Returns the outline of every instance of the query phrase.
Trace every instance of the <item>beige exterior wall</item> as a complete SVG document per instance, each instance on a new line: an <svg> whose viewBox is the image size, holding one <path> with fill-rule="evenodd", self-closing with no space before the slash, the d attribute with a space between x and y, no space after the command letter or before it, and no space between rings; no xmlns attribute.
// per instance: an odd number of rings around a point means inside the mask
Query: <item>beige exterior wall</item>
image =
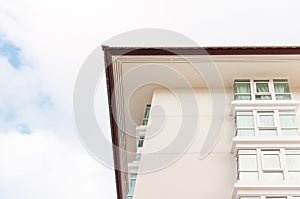
<svg viewBox="0 0 300 199"><path fill-rule="evenodd" d="M196 133L195 139L191 141L191 145L179 160L169 166L150 173L142 174L138 175L134 193L134 199L163 199L167 198L178 199L186 198L191 199L207 198L212 199L228 199L232 198L234 186L236 179L236 161L235 156L231 151L233 138L235 133L234 116L230 115L231 103L233 99L232 87L226 89L226 114L221 134L212 152L205 159L200 159L199 154L211 121L212 115L212 106L210 94L207 89L199 89L193 90L197 97L199 116L199 127ZM153 94L152 102L152 106L161 106L166 112L164 129L154 137L147 138L147 134L151 133L151 123L146 131L146 139L141 153L156 153L153 161L158 161L171 155L172 154L164 154L159 152L162 148L172 143L178 132L181 122L182 117L196 117L192 115L182 115L180 109L180 104L174 95L193 95L190 91L182 89L174 90L170 91L166 89L156 89ZM300 100L300 89L295 87L291 88L292 94L294 100ZM150 113L150 117L152 122L163 119ZM143 169L144 164L142 155L139 168ZM300 124L299 115L299 110L297 114L298 123ZM173 155L179 152L174 151Z"/></svg>

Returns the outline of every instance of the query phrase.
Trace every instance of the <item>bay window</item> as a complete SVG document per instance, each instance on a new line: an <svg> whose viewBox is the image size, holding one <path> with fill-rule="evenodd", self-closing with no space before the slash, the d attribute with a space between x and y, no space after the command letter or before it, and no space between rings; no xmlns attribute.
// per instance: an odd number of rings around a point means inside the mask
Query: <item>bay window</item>
<svg viewBox="0 0 300 199"><path fill-rule="evenodd" d="M289 82L285 79L259 80L253 80L245 79L247 80L242 79L244 80L235 80L234 84L235 100L291 100L291 95L288 83Z"/></svg>
<svg viewBox="0 0 300 199"><path fill-rule="evenodd" d="M292 111L277 110L271 111L265 111L253 110L251 111L237 111L235 119L236 125L236 135L239 136L295 136L299 135L296 119L296 114Z"/></svg>
<svg viewBox="0 0 300 199"><path fill-rule="evenodd" d="M281 181L285 180L294 181L300 181L300 149L285 149L281 148L279 149L242 149L238 150L237 158L238 180L245 181L254 181L261 180L273 182L274 181Z"/></svg>

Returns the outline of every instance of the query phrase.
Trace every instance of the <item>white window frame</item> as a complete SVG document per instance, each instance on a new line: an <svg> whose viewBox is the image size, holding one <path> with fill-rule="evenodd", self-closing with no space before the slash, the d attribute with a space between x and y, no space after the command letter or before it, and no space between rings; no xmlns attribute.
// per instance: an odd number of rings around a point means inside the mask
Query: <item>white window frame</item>
<svg viewBox="0 0 300 199"><path fill-rule="evenodd" d="M238 166L239 164L239 155L243 155L247 154L252 155L256 155L258 177L258 181L263 180L264 180L263 175L264 172L282 172L283 177L283 181L287 181L289 180L288 176L288 172L300 172L300 168L298 169L288 169L287 166L286 155L293 154L299 154L300 156L300 148L294 149L292 149L286 148L288 149L280 148L271 148L273 149L265 148L254 149L248 148L250 149L239 149L237 155L237 164ZM280 164L280 168L277 169L263 168L264 162L263 154L278 154L279 156ZM240 172L256 172L256 170L240 170L237 165L237 168L237 180L240 181ZM248 150L255 151L256 153L250 153L242 152ZM294 151L293 153L289 153L290 150Z"/></svg>
<svg viewBox="0 0 300 199"><path fill-rule="evenodd" d="M234 83L235 85L235 83L240 84L247 83L249 82L242 82L242 81L243 80L249 80L250 88L251 93L235 93L235 90L234 92L234 96L241 94L242 95L251 95L251 97L250 101L276 101L276 94L281 95L279 94L286 95L290 95L292 100L292 96L291 91L288 93L275 93L275 88L274 84L279 83L287 83L289 87L289 82L287 78L278 78L278 79L236 79ZM268 83L268 86L269 92L257 92L257 88L256 84L259 83ZM259 95L270 95L272 99L268 100L256 100L256 96ZM285 80L287 81L279 82L274 82L274 80ZM237 82L240 81L241 81L241 82ZM290 88L289 89L290 91Z"/></svg>
<svg viewBox="0 0 300 199"><path fill-rule="evenodd" d="M246 110L248 111L245 110L241 111L237 111L236 114L236 121L238 116L239 116L238 113L247 112L252 112L254 126L253 127L238 127L236 122L236 137L238 133L238 130L250 130L254 129L254 136L262 136L258 134L260 133L260 130L264 130L264 129L268 130L268 129L272 130L272 129L276 130L276 136L286 136L282 134L282 129L294 129L298 131L298 135L294 135L296 136L300 136L300 134L298 126L294 127L282 127L282 125L280 123L280 116L285 114L288 115L292 115L296 117L296 113L294 111L288 110ZM274 126L261 126L259 120L260 115L273 115L274 122ZM248 115L250 114L246 114L244 115ZM287 111L286 112L286 113L283 112ZM245 136L240 136L243 137Z"/></svg>

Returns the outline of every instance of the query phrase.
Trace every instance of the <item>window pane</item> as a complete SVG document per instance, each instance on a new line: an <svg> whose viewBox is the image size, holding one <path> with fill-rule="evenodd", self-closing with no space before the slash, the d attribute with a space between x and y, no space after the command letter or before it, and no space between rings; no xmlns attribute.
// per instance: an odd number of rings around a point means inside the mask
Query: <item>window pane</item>
<svg viewBox="0 0 300 199"><path fill-rule="evenodd" d="M259 126L264 127L270 127L275 126L275 124L273 115L259 115Z"/></svg>
<svg viewBox="0 0 300 199"><path fill-rule="evenodd" d="M244 196L240 197L240 199L260 199L260 197L258 196Z"/></svg>
<svg viewBox="0 0 300 199"><path fill-rule="evenodd" d="M299 133L298 129L281 129L281 132L283 136L298 136L299 134Z"/></svg>
<svg viewBox="0 0 300 199"><path fill-rule="evenodd" d="M276 181L280 181L283 180L283 173L281 172L263 172L263 179L269 181L274 181L272 180Z"/></svg>
<svg viewBox="0 0 300 199"><path fill-rule="evenodd" d="M135 185L136 179L130 179L130 181L128 195L133 195Z"/></svg>
<svg viewBox="0 0 300 199"><path fill-rule="evenodd" d="M253 129L241 129L237 130L237 136L254 136L255 134Z"/></svg>
<svg viewBox="0 0 300 199"><path fill-rule="evenodd" d="M300 153L299 155L297 154L287 154L286 157L287 168L290 170L290 169L293 170L293 169L300 170Z"/></svg>
<svg viewBox="0 0 300 199"><path fill-rule="evenodd" d="M266 169L279 169L281 168L280 164L280 160L279 155L275 154L264 154L263 157L263 168Z"/></svg>
<svg viewBox="0 0 300 199"><path fill-rule="evenodd" d="M274 83L275 94L276 93L290 93L289 87L288 83Z"/></svg>
<svg viewBox="0 0 300 199"><path fill-rule="evenodd" d="M266 199L287 199L287 197L266 197Z"/></svg>
<svg viewBox="0 0 300 199"><path fill-rule="evenodd" d="M256 95L255 98L257 100L271 100L271 95Z"/></svg>
<svg viewBox="0 0 300 199"><path fill-rule="evenodd" d="M236 83L235 86L235 93L251 93L250 83Z"/></svg>
<svg viewBox="0 0 300 199"><path fill-rule="evenodd" d="M239 155L238 162L238 166L239 170L256 170L257 168L257 164L256 155Z"/></svg>
<svg viewBox="0 0 300 199"><path fill-rule="evenodd" d="M291 95L289 94L276 94L275 97L276 95L276 100L291 100Z"/></svg>
<svg viewBox="0 0 300 199"><path fill-rule="evenodd" d="M251 154L256 155L256 150L254 149L240 149L242 150L238 150L238 154L240 155L241 154Z"/></svg>
<svg viewBox="0 0 300 199"><path fill-rule="evenodd" d="M251 95L249 94L236 94L235 96L235 100L251 100Z"/></svg>
<svg viewBox="0 0 300 199"><path fill-rule="evenodd" d="M136 161L140 161L141 155L142 154L136 154Z"/></svg>
<svg viewBox="0 0 300 199"><path fill-rule="evenodd" d="M292 199L300 199L300 196L293 196Z"/></svg>
<svg viewBox="0 0 300 199"><path fill-rule="evenodd" d="M288 180L300 182L300 172L288 172Z"/></svg>
<svg viewBox="0 0 300 199"><path fill-rule="evenodd" d="M297 124L295 115L281 115L279 116L280 122L281 127L297 127Z"/></svg>
<svg viewBox="0 0 300 199"><path fill-rule="evenodd" d="M240 172L239 175L239 180L248 181L254 181L258 180L258 172Z"/></svg>
<svg viewBox="0 0 300 199"><path fill-rule="evenodd" d="M141 138L138 143L138 147L142 147L144 142L143 138L142 140Z"/></svg>
<svg viewBox="0 0 300 199"><path fill-rule="evenodd" d="M260 129L259 131L259 135L262 136L277 136L277 130L275 129Z"/></svg>
<svg viewBox="0 0 300 199"><path fill-rule="evenodd" d="M256 83L256 92L269 92L269 88L268 83Z"/></svg>
<svg viewBox="0 0 300 199"><path fill-rule="evenodd" d="M251 115L246 115L244 116L240 115L236 117L236 123L238 128L241 127L254 127L254 125L253 116Z"/></svg>

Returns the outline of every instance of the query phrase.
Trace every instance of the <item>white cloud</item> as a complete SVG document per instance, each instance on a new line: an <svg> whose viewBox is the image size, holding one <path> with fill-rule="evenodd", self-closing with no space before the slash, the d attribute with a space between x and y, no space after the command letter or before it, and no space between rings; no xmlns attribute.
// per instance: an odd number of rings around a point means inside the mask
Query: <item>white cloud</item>
<svg viewBox="0 0 300 199"><path fill-rule="evenodd" d="M115 198L108 190L112 191L113 179L110 178L109 170L101 166L84 151L80 146L67 144L64 140L59 139L55 137L55 133L48 131L38 130L29 135L23 134L14 131L3 134L0 134L0 197L4 199L13 198L32 199L49 198L64 199L69 198L80 199L87 198L91 199L95 198Z"/></svg>

